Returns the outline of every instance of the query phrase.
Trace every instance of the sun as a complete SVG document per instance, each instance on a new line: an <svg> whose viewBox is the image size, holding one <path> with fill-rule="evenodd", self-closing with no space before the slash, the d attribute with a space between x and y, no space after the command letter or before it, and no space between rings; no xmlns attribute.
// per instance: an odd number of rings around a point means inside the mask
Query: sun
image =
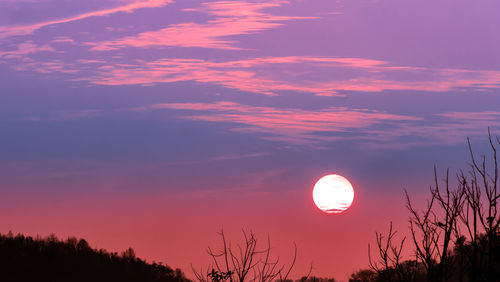
<svg viewBox="0 0 500 282"><path fill-rule="evenodd" d="M354 197L354 189L350 182L343 176L335 174L331 174L323 177L317 181L313 189L313 200L316 206L325 213L341 213L348 209L352 204Z"/></svg>

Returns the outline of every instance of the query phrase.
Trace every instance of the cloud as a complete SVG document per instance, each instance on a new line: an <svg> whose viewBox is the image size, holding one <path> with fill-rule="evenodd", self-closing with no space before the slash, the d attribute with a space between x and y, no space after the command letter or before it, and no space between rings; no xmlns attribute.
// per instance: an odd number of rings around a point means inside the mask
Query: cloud
<svg viewBox="0 0 500 282"><path fill-rule="evenodd" d="M78 63L83 64L105 64L106 62L102 60L88 59L81 59L77 60Z"/></svg>
<svg viewBox="0 0 500 282"><path fill-rule="evenodd" d="M276 91L295 91L315 93L333 92L329 88L312 85L303 85L280 80L271 76L266 76L258 75L257 71L249 68L259 66L263 64L288 63L294 63L294 58L270 58L268 59L252 61L214 62L192 59L164 59L152 62L139 61L136 65L130 64L106 65L99 67L97 75L81 80L87 80L94 84L109 85L123 85L140 84L145 85L163 82L164 83L183 81L195 81L203 83L208 83L219 84L229 88L245 91L270 95L276 95Z"/></svg>
<svg viewBox="0 0 500 282"><path fill-rule="evenodd" d="M486 121L486 122L493 121L500 121L500 111L485 111L483 112L452 112L440 114L440 116L448 118L457 122L462 122L467 120Z"/></svg>
<svg viewBox="0 0 500 282"><path fill-rule="evenodd" d="M488 127L500 127L500 111L470 112L452 112L434 115L428 118L395 114L374 110L339 107L332 107L315 110L307 110L295 108L282 108L249 106L231 102L222 101L213 103L177 103L157 104L135 109L133 111L148 111L164 109L182 111L179 118L195 121L201 121L225 124L229 124L232 131L259 135L262 139L298 145L310 145L321 147L325 143L348 140L365 147L384 148L405 148L414 146L445 145L453 145L464 141L466 136L477 136L484 135Z"/></svg>
<svg viewBox="0 0 500 282"><path fill-rule="evenodd" d="M243 1L218 1L211 2L203 3L201 8L195 9L185 9L184 11L194 11L207 13L216 18L205 23L198 23L192 22L175 24L159 30L141 33L137 35L124 37L120 39L96 43L91 50L98 51L106 51L119 49L127 47L145 48L159 46L196 47L222 49L241 49L235 46L235 42L226 38L230 36L249 34L281 26L283 21L287 21L297 19L313 19L314 17L277 16L267 13L260 12L261 10L278 7L289 2L285 1L251 2Z"/></svg>
<svg viewBox="0 0 500 282"><path fill-rule="evenodd" d="M496 128L500 128L500 111L483 111L481 112L451 112L436 114L437 120L424 122L416 126L407 126L401 127L396 130L387 131L378 129L372 129L366 130L366 133L375 136L374 142L363 144L369 146L395 148L394 144L396 140L403 138L411 139L404 142L399 142L399 147L404 147L428 145L434 145L438 146L453 145L464 142L466 137L479 136L484 136L489 127Z"/></svg>
<svg viewBox="0 0 500 282"><path fill-rule="evenodd" d="M0 7L9 7L16 4L27 3L34 3L47 2L51 2L54 0L4 0L0 1Z"/></svg>
<svg viewBox="0 0 500 282"><path fill-rule="evenodd" d="M0 26L0 39L1 39L13 36L18 36L29 35L33 33L37 30L47 26L76 21L81 20L92 17L105 16L110 15L115 13L124 12L130 13L138 9L160 7L168 4L173 2L173 0L145 0L141 1L136 1L120 6L113 8L96 11L92 12L84 13L70 17L61 19L42 22L27 25L7 26Z"/></svg>
<svg viewBox="0 0 500 282"><path fill-rule="evenodd" d="M66 63L60 60L56 60L41 62L34 60L30 58L22 58L23 63L15 66L14 65L13 69L19 71L35 71L40 73L45 74L61 73L69 75L74 75L80 72L81 68L77 67L72 63Z"/></svg>
<svg viewBox="0 0 500 282"><path fill-rule="evenodd" d="M0 51L0 59L19 59L23 57L28 54L32 54L45 51L50 52L56 51L50 46L45 44L40 46L35 44L31 41L27 41L27 42L22 43L17 46L16 50L8 51Z"/></svg>
<svg viewBox="0 0 500 282"><path fill-rule="evenodd" d="M45 121L70 121L78 119L96 118L123 112L132 113L158 111L175 111L178 118L186 120L214 123L225 126L234 132L253 135L262 139L270 141L302 146L312 146L316 148L322 148L329 143L343 141L348 141L365 148L373 148L377 149L386 148L393 149L420 146L442 146L455 145L464 141L466 137L483 136L489 126L494 129L500 128L500 111L454 112L439 113L427 116L414 116L360 108L332 107L316 109L282 108L267 106L254 106L225 101L208 103L163 103L131 108L106 110L94 109L55 112L45 117L28 117L21 120L34 122ZM202 162L208 162L265 156L261 153L251 153L242 155L226 155L210 158Z"/></svg>
<svg viewBox="0 0 500 282"><path fill-rule="evenodd" d="M189 111L181 117L185 119L212 122L238 124L231 129L240 132L259 134L265 139L285 142L295 144L302 144L315 143L326 141L334 141L347 138L336 134L323 134L327 133L339 133L362 129L386 122L398 122L402 123L421 120L416 117L392 114L384 112L364 109L353 109L342 107L333 107L317 110L306 110L294 108L284 109L280 108L248 106L232 102L219 102L215 103L179 103L157 104L134 110L159 110L163 109Z"/></svg>
<svg viewBox="0 0 500 282"><path fill-rule="evenodd" d="M189 58L164 58L165 52L161 53L162 59L157 59L158 53L151 50L146 57L155 59L141 60L133 56L143 56L144 52L131 52L126 54L122 50L105 53L97 52L88 52L89 48L95 50L112 50L127 47L147 48L155 46L204 47L209 48L238 49L236 42L229 40L228 36L252 33L282 25L284 21L305 17L276 16L266 10L281 7L288 1L215 1L201 4L198 8L183 11L208 13L210 20L204 23L183 23L172 25L160 30L147 32L119 39L81 46L65 35L56 37L47 45L37 46L30 41L18 46L18 50L0 51L0 56L4 58L18 58L18 63L11 62L13 69L27 71L33 70L43 73L60 73L74 76L69 78L74 81L85 81L99 85L145 85L189 81L212 84L241 91L269 95L278 95L289 91L312 94L320 96L337 96L344 95L348 92L379 92L388 90L442 92L470 87L479 88L498 88L500 84L500 71L474 70L394 65L387 61L366 58L295 56L246 58L235 60L212 60ZM15 28L31 32L35 29L52 24L72 21L95 16L102 16L120 12L131 12L138 8L157 7L173 2L171 0L147 0L142 1L124 2L119 7L78 15L70 18L26 26L8 27L6 32L17 32ZM53 57L31 56L40 51L54 51ZM0 38L4 27L0 27Z"/></svg>
<svg viewBox="0 0 500 282"><path fill-rule="evenodd" d="M75 41L69 37L67 36L59 36L52 40L53 43L62 43L75 44Z"/></svg>
<svg viewBox="0 0 500 282"><path fill-rule="evenodd" d="M321 96L330 96L341 95L341 91L378 92L386 90L413 90L435 92L442 92L465 87L496 88L500 86L500 71L465 70L461 69L436 69L407 66L393 66L384 61L359 58L339 58L290 56L288 57L271 57L255 58L231 61L210 61L198 59L162 59L149 62L138 60L134 62L125 64L104 64L99 67L95 75L82 79L98 85L149 85L157 83L167 83L183 81L192 81L215 84L242 91L271 95L275 95L284 91L292 91L315 94Z"/></svg>
<svg viewBox="0 0 500 282"><path fill-rule="evenodd" d="M168 83L190 81L218 85L239 91L269 95L279 95L289 91L312 94L319 96L344 96L348 92L380 92L389 90L410 91L443 92L465 88L494 89L500 87L500 70L474 70L443 68L430 68L414 66L397 66L385 61L364 58L295 56L275 57L259 57L225 61L219 60L185 59L170 58L150 61L126 58L118 54L114 56L91 56L72 61L57 59L46 61L41 57L31 58L26 55L44 51L55 51L49 45L37 46L30 41L19 46L18 50L0 52L0 57L19 59L17 65L12 66L15 70L26 71L37 71L41 73L79 74L69 78L74 81L84 81L98 85L152 85L160 83Z"/></svg>

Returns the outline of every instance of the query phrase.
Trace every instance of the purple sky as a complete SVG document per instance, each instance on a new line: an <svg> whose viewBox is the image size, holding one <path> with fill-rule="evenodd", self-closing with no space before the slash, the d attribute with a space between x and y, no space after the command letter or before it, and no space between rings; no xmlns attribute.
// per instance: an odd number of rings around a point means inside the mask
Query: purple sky
<svg viewBox="0 0 500 282"><path fill-rule="evenodd" d="M351 271L367 266L366 244L392 220L403 230L407 227L402 188L420 198L432 182L432 167L457 169L468 161L465 140L470 136L479 153L483 151L488 127L498 134L500 123L500 1L430 0L408 1L394 0L186 1L160 0L1 0L0 7L0 225L0 231L83 236L96 246L114 250L133 246L144 258L164 261L190 275L190 263L202 266L207 259L203 248L217 241L217 231L222 227L236 235L241 228L253 229L263 236L269 234L283 250L283 257L294 240L299 246L299 262L295 276L300 276L313 260L316 275L345 279ZM315 181L327 173L341 173L353 183L357 194L352 208L342 215L326 216L317 213L309 195Z"/></svg>

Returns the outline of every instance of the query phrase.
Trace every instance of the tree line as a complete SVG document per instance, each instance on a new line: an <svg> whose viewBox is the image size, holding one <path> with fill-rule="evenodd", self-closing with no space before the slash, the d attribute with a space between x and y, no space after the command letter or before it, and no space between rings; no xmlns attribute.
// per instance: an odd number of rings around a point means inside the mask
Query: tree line
<svg viewBox="0 0 500 282"><path fill-rule="evenodd" d="M6 234L0 234L0 282L31 282L35 281L42 282L87 282L91 281L100 282L118 281L123 282L164 282L168 281L177 282L190 282L178 268L174 270L168 266L161 263L147 263L143 260L136 257L134 250L130 248L120 254L116 252L108 252L102 249L98 250L91 248L85 240L72 237L65 240L59 240L54 234L46 238L25 236L20 234L15 236L10 232Z"/></svg>

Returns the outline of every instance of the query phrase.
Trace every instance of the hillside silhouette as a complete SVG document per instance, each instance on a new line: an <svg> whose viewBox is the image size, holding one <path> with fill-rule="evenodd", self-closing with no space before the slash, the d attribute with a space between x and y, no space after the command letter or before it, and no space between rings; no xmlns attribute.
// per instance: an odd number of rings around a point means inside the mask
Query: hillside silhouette
<svg viewBox="0 0 500 282"><path fill-rule="evenodd" d="M189 281L179 269L174 270L166 265L155 263L150 264L135 256L135 252L130 248L121 254L108 252L104 250L92 249L84 239L69 238L63 242L53 235L46 238L34 238L21 235L13 236L10 231L7 235L0 234L0 282L31 282L35 281L40 282L78 282L82 281L105 282L117 281L124 282L158 282L173 281L185 282Z"/></svg>

